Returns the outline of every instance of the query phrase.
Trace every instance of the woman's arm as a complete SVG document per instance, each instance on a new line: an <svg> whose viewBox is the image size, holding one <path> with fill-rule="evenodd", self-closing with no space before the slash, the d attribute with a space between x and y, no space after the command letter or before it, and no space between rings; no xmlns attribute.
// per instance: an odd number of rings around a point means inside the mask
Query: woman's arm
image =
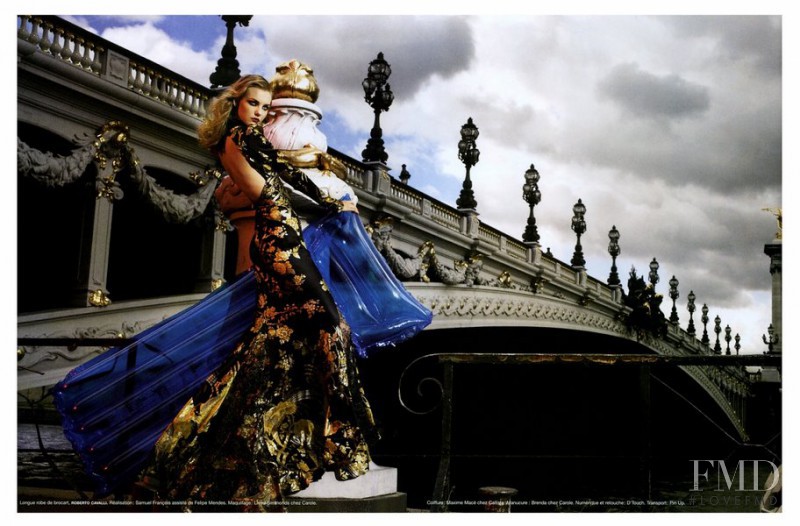
<svg viewBox="0 0 800 526"><path fill-rule="evenodd" d="M269 143L253 129L244 132L236 131L226 138L225 150L220 155L220 161L225 169L236 184L250 201L257 202L261 195L266 182L263 176L253 167L253 163L263 166L265 170L275 174L301 192L307 195L329 209L340 211L357 211L356 205L350 201L342 201L334 199L327 195L309 179L306 174L292 166L278 160L277 151L270 148L265 148ZM242 148L247 140L247 145L245 149L253 159L249 159L243 152Z"/></svg>
<svg viewBox="0 0 800 526"><path fill-rule="evenodd" d="M262 192L265 182L264 178L254 169L243 155L237 144L236 144L229 135L226 141L225 148L220 156L220 160L226 171L243 193L254 203L258 200Z"/></svg>
<svg viewBox="0 0 800 526"><path fill-rule="evenodd" d="M312 198L322 205L338 211L347 211L358 212L357 208L354 202L349 200L345 201L338 200L331 197L324 192L302 171L286 164L280 163L278 167L280 177L294 188Z"/></svg>

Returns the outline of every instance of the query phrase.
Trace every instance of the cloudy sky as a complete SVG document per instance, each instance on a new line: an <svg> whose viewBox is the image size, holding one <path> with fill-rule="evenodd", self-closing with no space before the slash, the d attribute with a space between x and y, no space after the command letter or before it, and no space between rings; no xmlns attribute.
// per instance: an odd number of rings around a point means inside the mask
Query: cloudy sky
<svg viewBox="0 0 800 526"><path fill-rule="evenodd" d="M277 64L294 57L313 66L321 88L322 127L332 146L360 160L374 118L360 87L370 61L381 51L390 65L394 104L381 118L392 175L398 176L403 163L412 175L409 184L454 207L466 171L456 155L460 128L470 116L479 129L480 161L471 171L481 221L521 239L529 209L520 194L524 173L533 162L540 173L541 202L535 209L542 244L564 262L571 259L576 239L570 228L573 204L580 198L586 206L587 233L581 238L590 275L604 281L609 274L608 231L615 224L621 234L618 266L624 282L632 265L645 276L653 256L661 263L658 291L665 295L665 314L669 316L668 279L674 274L680 282L679 311L683 327L687 323L686 296L691 289L716 317L742 336L743 353L767 350L760 339L770 322L771 280L763 247L776 233L776 219L761 208L782 206L782 20L780 16L649 16L397 15L254 16L248 27L235 30L241 71L271 76ZM206 86L225 39L224 23L216 16L84 16L78 13L68 19Z"/></svg>

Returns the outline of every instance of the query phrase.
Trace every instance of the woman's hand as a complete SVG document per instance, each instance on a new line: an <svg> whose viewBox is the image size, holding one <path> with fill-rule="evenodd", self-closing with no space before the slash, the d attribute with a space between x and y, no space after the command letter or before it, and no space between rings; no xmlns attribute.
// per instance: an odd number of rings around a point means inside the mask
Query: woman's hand
<svg viewBox="0 0 800 526"><path fill-rule="evenodd" d="M325 152L319 151L317 161L317 168L323 171L329 171L341 179L346 180L347 174L347 167L338 159Z"/></svg>
<svg viewBox="0 0 800 526"><path fill-rule="evenodd" d="M353 212L357 214L358 214L358 211L357 206L353 201L349 200L344 200L346 201L342 201L343 206L342 207L341 212Z"/></svg>

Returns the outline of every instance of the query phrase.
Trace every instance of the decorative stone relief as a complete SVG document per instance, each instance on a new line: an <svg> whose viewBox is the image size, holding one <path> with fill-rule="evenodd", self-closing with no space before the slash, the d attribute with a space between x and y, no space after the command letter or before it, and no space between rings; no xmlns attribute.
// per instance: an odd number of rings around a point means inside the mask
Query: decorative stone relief
<svg viewBox="0 0 800 526"><path fill-rule="evenodd" d="M106 54L106 62L105 75L107 79L121 86L127 87L128 83L128 75L130 68L130 63L128 58L109 49Z"/></svg>
<svg viewBox="0 0 800 526"><path fill-rule="evenodd" d="M83 175L89 163L94 161L98 168L96 184L98 195L111 201L122 199L124 195L116 177L124 173L130 178L136 189L170 223L186 223L204 214L217 186L206 182L220 178L220 172L210 168L205 170L203 178L198 175L192 178L199 184L198 192L190 195L177 194L161 186L151 177L146 174L132 147L128 144L129 128L119 121L109 121L97 132L94 138L76 138L79 147L69 156L63 157L31 148L18 138L17 162L19 173L33 178L49 187L58 187L73 183Z"/></svg>
<svg viewBox="0 0 800 526"><path fill-rule="evenodd" d="M38 364L60 360L64 360L68 362L80 362L104 351L106 347L83 346L61 347L35 346L26 345L18 348L18 364L25 369L35 368ZM36 337L47 338L93 339L98 338L128 338L156 324L162 320L143 320L132 323L123 321L119 326L78 327L70 331L60 331L36 335Z"/></svg>
<svg viewBox="0 0 800 526"><path fill-rule="evenodd" d="M379 216L370 223L370 230L373 243L384 258L394 274L401 280L413 280L429 282L428 269L435 254L433 243L426 241L420 246L415 256L409 255L393 248L391 237L393 229L393 221L391 217L385 216Z"/></svg>

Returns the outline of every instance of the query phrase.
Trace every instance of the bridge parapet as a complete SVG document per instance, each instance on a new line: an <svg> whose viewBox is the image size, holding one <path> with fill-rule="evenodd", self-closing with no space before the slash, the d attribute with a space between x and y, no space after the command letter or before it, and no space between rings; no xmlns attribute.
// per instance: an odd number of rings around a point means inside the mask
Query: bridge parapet
<svg viewBox="0 0 800 526"><path fill-rule="evenodd" d="M68 65L87 74L105 80L167 106L172 110L192 117L203 118L212 93L210 89L96 35L57 16L40 16L18 15L17 35L18 39L18 52L24 55L40 54L48 56L62 65Z"/></svg>
<svg viewBox="0 0 800 526"><path fill-rule="evenodd" d="M366 206L362 216L372 213L373 241L405 284L435 315L431 330L449 328L483 326L516 326L549 327L600 333L635 341L659 355L668 356L712 355L713 350L675 323L667 322L665 331L658 336L626 324L631 309L623 303L623 290L588 275L584 269L575 269L535 246L530 246L483 223L476 217L441 203L378 170L371 172L371 178L380 177L391 184L375 199L368 186L358 188L360 202ZM749 383L744 368L714 365L700 366L681 366L709 393L728 416L742 438L747 436L743 425L745 398L750 397ZM477 228L468 229L469 221L477 222ZM347 159L352 166L358 166L358 161ZM433 248L426 251L425 244L432 244Z"/></svg>

